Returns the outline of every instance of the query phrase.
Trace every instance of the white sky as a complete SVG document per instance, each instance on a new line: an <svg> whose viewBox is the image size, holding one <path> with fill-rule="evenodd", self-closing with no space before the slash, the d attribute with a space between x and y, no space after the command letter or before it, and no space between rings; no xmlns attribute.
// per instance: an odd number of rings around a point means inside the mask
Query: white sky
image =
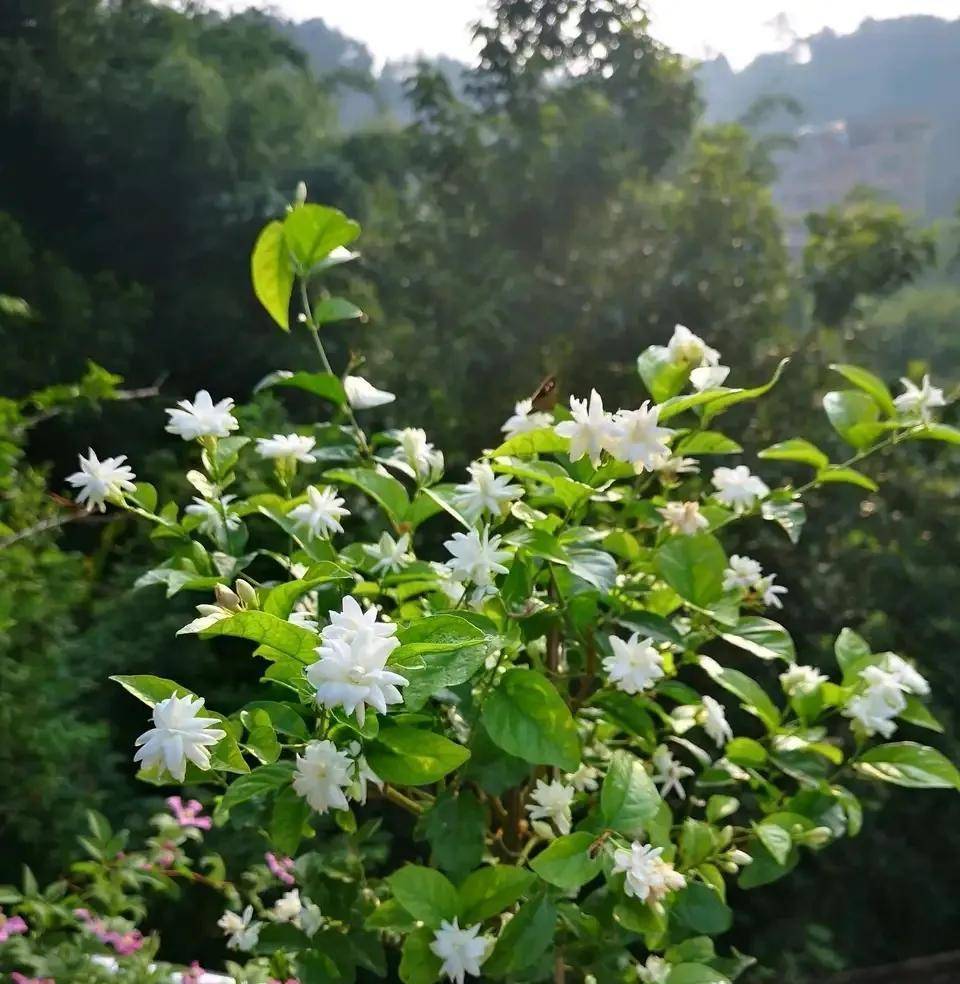
<svg viewBox="0 0 960 984"><path fill-rule="evenodd" d="M744 67L757 53L788 47L789 39L773 22L779 13L785 13L791 29L801 38L828 26L843 34L854 30L867 16L876 19L927 13L951 19L960 18L960 0L749 0L649 0L655 35L676 50L696 58L723 52L736 68ZM258 0L208 0L211 6L221 10L268 5L295 21L318 17L347 34L366 42L378 62L420 54L430 55L445 54L470 62L472 56L468 27L486 7L484 0Z"/></svg>

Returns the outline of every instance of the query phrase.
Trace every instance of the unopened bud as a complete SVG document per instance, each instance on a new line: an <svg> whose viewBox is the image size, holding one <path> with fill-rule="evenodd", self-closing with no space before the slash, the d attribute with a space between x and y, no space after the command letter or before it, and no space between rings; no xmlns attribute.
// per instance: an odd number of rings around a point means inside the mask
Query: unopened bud
<svg viewBox="0 0 960 984"><path fill-rule="evenodd" d="M720 844L721 846L725 846L732 841L734 834L734 830L733 826L727 825L722 828L718 833Z"/></svg>
<svg viewBox="0 0 960 984"><path fill-rule="evenodd" d="M744 866L752 863L753 859L748 853L739 849L734 849L727 855L730 861L739 866Z"/></svg>
<svg viewBox="0 0 960 984"><path fill-rule="evenodd" d="M733 861L720 861L719 866L723 871L729 874L736 874L738 870L738 866Z"/></svg>
<svg viewBox="0 0 960 984"><path fill-rule="evenodd" d="M237 578L235 585L235 590L245 608L254 609L258 608L258 600L255 588L248 582L241 578Z"/></svg>
<svg viewBox="0 0 960 984"><path fill-rule="evenodd" d="M302 205L306 202L307 196L307 187L304 181L300 180L298 183L295 190L294 200L296 205Z"/></svg>
<svg viewBox="0 0 960 984"><path fill-rule="evenodd" d="M818 826L804 833L799 839L803 843L811 847L819 847L828 843L832 838L832 834L829 828L822 826Z"/></svg>
<svg viewBox="0 0 960 984"><path fill-rule="evenodd" d="M242 607L239 597L235 592L225 585L221 584L217 584L214 589L214 594L218 605L222 608L231 611L238 611Z"/></svg>

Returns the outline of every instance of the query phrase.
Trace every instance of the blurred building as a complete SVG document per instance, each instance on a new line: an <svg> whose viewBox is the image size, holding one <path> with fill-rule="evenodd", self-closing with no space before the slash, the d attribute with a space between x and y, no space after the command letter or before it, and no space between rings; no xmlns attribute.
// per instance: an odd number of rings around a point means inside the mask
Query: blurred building
<svg viewBox="0 0 960 984"><path fill-rule="evenodd" d="M820 211L838 202L860 185L876 189L909 211L922 214L927 211L927 176L932 127L928 120L915 119L837 120L821 125L803 127L795 133L796 149L786 153L777 161L781 172L774 187L774 199L784 212L790 249L795 252L801 248L805 238L804 215L812 211Z"/></svg>

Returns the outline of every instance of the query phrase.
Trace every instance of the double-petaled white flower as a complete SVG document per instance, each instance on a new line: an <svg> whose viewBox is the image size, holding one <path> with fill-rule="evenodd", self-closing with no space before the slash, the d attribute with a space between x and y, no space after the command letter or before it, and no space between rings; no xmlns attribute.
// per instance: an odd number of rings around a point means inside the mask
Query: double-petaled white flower
<svg viewBox="0 0 960 984"><path fill-rule="evenodd" d="M724 572L722 586L724 591L736 589L752 590L762 578L762 568L759 562L749 557L734 554L730 556L727 567Z"/></svg>
<svg viewBox="0 0 960 984"><path fill-rule="evenodd" d="M888 653L884 665L884 669L896 678L905 691L920 696L927 696L930 692L930 687L928 682L914 666L895 653Z"/></svg>
<svg viewBox="0 0 960 984"><path fill-rule="evenodd" d="M312 453L316 443L315 438L294 433L286 435L275 434L270 438L259 438L256 442L256 451L262 458L287 462L315 463L316 457Z"/></svg>
<svg viewBox="0 0 960 984"><path fill-rule="evenodd" d="M395 394L377 388L364 378L359 376L348 376L344 377L343 383L349 404L355 410L371 409L391 403L396 399Z"/></svg>
<svg viewBox="0 0 960 984"><path fill-rule="evenodd" d="M555 780L548 783L538 779L530 796L532 803L525 807L532 821L549 821L562 836L570 833L572 821L571 807L575 792L574 787Z"/></svg>
<svg viewBox="0 0 960 984"><path fill-rule="evenodd" d="M345 792L354 781L354 762L347 753L339 750L331 740L309 742L302 756L297 754L293 785L294 790L317 812L323 813L331 809L344 810L348 808L348 801Z"/></svg>
<svg viewBox="0 0 960 984"><path fill-rule="evenodd" d="M637 977L644 984L666 984L672 970L671 966L664 958L654 955L649 955L643 965L637 964Z"/></svg>
<svg viewBox="0 0 960 984"><path fill-rule="evenodd" d="M684 799L686 794L682 784L683 779L694 774L694 770L684 765L676 759L666 745L661 745L656 748L652 757L652 763L654 768L653 781L658 786L661 796L665 798L672 790L676 792L679 798Z"/></svg>
<svg viewBox="0 0 960 984"><path fill-rule="evenodd" d="M719 362L720 356L719 352L711 348L698 336L682 325L677 324L667 346L668 354L672 363L685 363L694 367L705 366L716 366Z"/></svg>
<svg viewBox="0 0 960 984"><path fill-rule="evenodd" d="M484 462L476 462L468 466L471 481L456 486L453 503L470 524L476 522L485 512L497 518L504 516L509 511L510 503L523 495L523 490L518 486L511 484L509 476L497 476L490 465Z"/></svg>
<svg viewBox="0 0 960 984"><path fill-rule="evenodd" d="M509 551L499 549L501 538L497 535L490 535L489 528L484 527L481 532L472 529L469 533L455 533L444 545L451 555L446 565L454 579L485 587L491 584L497 574L507 573L508 569L504 563L509 557Z"/></svg>
<svg viewBox="0 0 960 984"><path fill-rule="evenodd" d="M186 762L190 761L203 771L210 768L210 748L225 737L225 731L216 726L220 723L217 718L200 716L204 706L204 698L171 696L157 703L153 710L154 726L136 739L138 750L133 759L147 769L157 767L164 768L176 779L182 782L185 778Z"/></svg>
<svg viewBox="0 0 960 984"><path fill-rule="evenodd" d="M660 457L652 466L663 484L672 484L677 482L682 475L693 474L698 474L700 470L699 462L693 458L670 455ZM639 473L643 470L635 468Z"/></svg>
<svg viewBox="0 0 960 984"><path fill-rule="evenodd" d="M764 604L780 609L783 605L779 597L780 595L788 593L788 589L783 586L775 584L776 574L772 573L765 576L758 581L755 587Z"/></svg>
<svg viewBox="0 0 960 984"><path fill-rule="evenodd" d="M414 560L414 556L410 550L410 535L405 533L395 540L388 532L383 532L376 544L368 544L363 546L364 552L375 561L371 569L373 573L383 575L391 573L397 573Z"/></svg>
<svg viewBox="0 0 960 984"><path fill-rule="evenodd" d="M733 468L719 467L714 470L711 480L716 490L714 496L720 503L739 512L752 507L755 502L769 494L769 488L761 479L753 475L745 465L739 465Z"/></svg>
<svg viewBox="0 0 960 984"><path fill-rule="evenodd" d="M348 637L331 638L321 634L322 645L316 650L321 659L306 668L306 678L316 689L316 699L319 705L329 708L340 706L347 715L355 713L359 725L364 725L366 706L371 706L380 714L386 713L388 706L402 702L403 698L398 688L410 682L404 677L385 668L390 654L400 643L395 637L378 635L368 629L362 629Z"/></svg>
<svg viewBox="0 0 960 984"><path fill-rule="evenodd" d="M383 639L389 639L395 635L397 628L395 623L380 620L378 608L372 606L365 611L353 597L348 595L343 598L341 611L328 611L329 624L322 630L321 636L324 643L338 638L350 643L360 632L367 632Z"/></svg>
<svg viewBox="0 0 960 984"><path fill-rule="evenodd" d="M575 772L569 773L565 776L566 780L579 792L594 792L599 786L599 781L600 773L598 769L584 762L578 768Z"/></svg>
<svg viewBox="0 0 960 984"><path fill-rule="evenodd" d="M899 412L908 416L916 416L925 422L929 422L931 418L931 409L946 406L943 390L932 385L929 376L925 374L919 387L906 377L901 379L905 392L894 399L894 403Z"/></svg>
<svg viewBox="0 0 960 984"><path fill-rule="evenodd" d="M699 503L695 501L678 502L672 501L656 510L665 520L671 533L682 535L693 535L709 527L709 520L700 511Z"/></svg>
<svg viewBox="0 0 960 984"><path fill-rule="evenodd" d="M549 413L532 411L532 399L525 399L515 403L514 414L505 421L501 428L502 432L509 438L519 434L547 427L552 423L552 417Z"/></svg>
<svg viewBox="0 0 960 984"><path fill-rule="evenodd" d="M278 922L287 922L294 923L298 921L302 911L303 906L299 891L296 887L281 896L275 903L271 911L272 918Z"/></svg>
<svg viewBox="0 0 960 984"><path fill-rule="evenodd" d="M590 394L589 401L570 397L570 408L573 420L559 422L553 429L559 436L571 439L569 457L573 462L587 455L594 466L598 466L603 450L611 451L615 445L617 434L613 416L604 411L602 399L595 389Z"/></svg>
<svg viewBox="0 0 960 984"><path fill-rule="evenodd" d="M727 720L723 706L713 698L705 695L702 699L702 710L700 716L700 722L708 735L718 747L722 747L733 738L732 730Z"/></svg>
<svg viewBox="0 0 960 984"><path fill-rule="evenodd" d="M695 368L690 374L690 381L696 391L700 392L722 386L729 374L731 368L720 365L708 365Z"/></svg>
<svg viewBox="0 0 960 984"><path fill-rule="evenodd" d="M779 675L779 679L784 692L788 697L803 697L811 695L817 691L821 685L829 679L826 675L820 673L812 666L801 664L794 664L787 670Z"/></svg>
<svg viewBox="0 0 960 984"><path fill-rule="evenodd" d="M388 463L399 464L419 481L436 480L443 473L444 461L443 454L428 441L425 431L419 428L405 428L397 432L397 444Z"/></svg>
<svg viewBox="0 0 960 984"><path fill-rule="evenodd" d="M135 475L131 468L123 463L127 460L125 455L110 457L100 461L92 448L88 448L88 458L79 455L80 470L66 477L67 482L80 490L76 501L91 511L95 508L105 512L105 503L107 499L121 499L123 492L135 492Z"/></svg>
<svg viewBox="0 0 960 984"><path fill-rule="evenodd" d="M235 495L227 494L216 500L208 500L198 497L193 497L192 503L185 508L185 514L200 517L200 522L197 528L200 532L215 536L225 529L231 531L239 528L242 524L242 518L230 509L230 505L235 499Z"/></svg>
<svg viewBox="0 0 960 984"><path fill-rule="evenodd" d="M652 405L646 400L637 410L619 411L614 418L614 434L611 452L617 459L633 464L638 471L656 469L665 457L669 457L670 451L667 443L674 433L672 429L659 426L658 421L661 408L657 405Z"/></svg>
<svg viewBox="0 0 960 984"><path fill-rule="evenodd" d="M165 431L179 436L185 440L191 440L203 437L226 437L240 425L231 412L235 404L232 399L226 398L214 404L208 391L202 389L196 393L193 402L186 400L178 401L176 408L165 409L170 418Z"/></svg>
<svg viewBox="0 0 960 984"><path fill-rule="evenodd" d="M222 915L217 924L228 937L227 944L229 949L249 950L256 946L262 926L260 922L253 920L253 908L249 904L241 914L228 910Z"/></svg>
<svg viewBox="0 0 960 984"><path fill-rule="evenodd" d="M624 891L626 895L636 898L641 902L657 902L670 892L678 890L686 884L684 876L675 871L672 865L664 861L661 857L664 849L642 844L638 841L633 841L629 849L619 848L614 852L613 874L625 873Z"/></svg>
<svg viewBox="0 0 960 984"><path fill-rule="evenodd" d="M337 532L342 534L343 530L340 520L351 513L344 507L344 499L337 494L337 490L330 487L318 488L310 485L307 489L307 501L297 506L289 512L288 517L296 526L304 528L313 538Z"/></svg>
<svg viewBox="0 0 960 984"><path fill-rule="evenodd" d="M481 927L479 923L468 927L461 928L456 917L452 921L442 920L439 928L435 931L433 940L430 944L430 949L441 961L440 973L458 984L463 984L466 974L479 977L481 973L481 965L485 958L488 948L488 940L478 935Z"/></svg>
<svg viewBox="0 0 960 984"><path fill-rule="evenodd" d="M880 734L884 737L890 737L896 729L895 719L906 707L905 688L899 677L878 666L869 666L859 674L866 686L863 691L853 696L841 713L858 723L866 735Z"/></svg>
<svg viewBox="0 0 960 984"><path fill-rule="evenodd" d="M610 636L609 641L613 654L603 659L603 667L608 674L610 681L620 690L629 694L635 694L647 689L664 675L663 664L663 654L655 647L651 638L640 639L638 632L634 632L626 642L616 636Z"/></svg>

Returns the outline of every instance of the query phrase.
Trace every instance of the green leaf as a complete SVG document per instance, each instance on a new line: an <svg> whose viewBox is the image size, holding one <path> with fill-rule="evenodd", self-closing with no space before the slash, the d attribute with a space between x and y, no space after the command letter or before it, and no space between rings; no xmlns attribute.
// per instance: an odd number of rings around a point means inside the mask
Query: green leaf
<svg viewBox="0 0 960 984"><path fill-rule="evenodd" d="M726 387L716 387L710 389L671 398L661 403L658 418L661 424L675 416L681 413L699 406L707 405L729 394L739 392L738 390Z"/></svg>
<svg viewBox="0 0 960 984"><path fill-rule="evenodd" d="M262 603L262 610L283 619L287 618L301 597L321 585L337 580L352 580L353 577L349 571L333 563L323 562L312 566L303 578L283 583L270 589Z"/></svg>
<svg viewBox="0 0 960 984"><path fill-rule="evenodd" d="M483 704L482 719L490 738L504 751L535 764L553 765L568 772L576 771L580 764L580 743L575 722L566 704L551 683L541 674L535 671L515 667L508 670Z"/></svg>
<svg viewBox="0 0 960 984"><path fill-rule="evenodd" d="M276 387L298 388L340 406L346 405L347 399L343 386L339 378L330 373L292 372L288 370L276 370L263 378L254 388L254 392Z"/></svg>
<svg viewBox="0 0 960 984"><path fill-rule="evenodd" d="M949 788L960 789L960 771L940 752L927 746L913 742L899 742L880 745L870 749L854 762L855 769L863 776L910 788Z"/></svg>
<svg viewBox="0 0 960 984"><path fill-rule="evenodd" d="M135 675L131 676L111 676L109 679L120 684L126 690L151 708L160 702L174 695L182 697L187 696L196 696L192 692L171 680L151 675Z"/></svg>
<svg viewBox="0 0 960 984"><path fill-rule="evenodd" d="M712 829L709 823L693 819L688 817L683 824L680 839L680 853L682 864L685 869L694 868L706 861L714 852L716 847Z"/></svg>
<svg viewBox="0 0 960 984"><path fill-rule="evenodd" d="M288 250L301 269L305 272L322 260L335 248L344 246L356 239L360 231L360 226L337 209L315 204L304 204L293 209L286 217L282 225L282 234Z"/></svg>
<svg viewBox="0 0 960 984"><path fill-rule="evenodd" d="M431 849L431 865L441 869L458 879L481 863L485 847L485 836L488 824L487 811L470 789L462 788L458 791L448 789L439 794L434 803L422 816L417 829L427 839Z"/></svg>
<svg viewBox="0 0 960 984"><path fill-rule="evenodd" d="M695 932L712 936L725 932L732 926L732 911L721 899L715 890L700 882L691 882L677 893L671 913L671 917Z"/></svg>
<svg viewBox="0 0 960 984"><path fill-rule="evenodd" d="M809 465L818 470L825 468L830 464L828 456L813 444L805 439L801 438L796 438L775 444L759 452L758 457L765 460L773 460L797 462Z"/></svg>
<svg viewBox="0 0 960 984"><path fill-rule="evenodd" d="M537 429L518 434L510 438L488 454L488 457L526 457L537 454L550 454L565 453L569 450L570 444L569 438L560 437L552 426Z"/></svg>
<svg viewBox="0 0 960 984"><path fill-rule="evenodd" d="M702 533L691 536L675 536L668 539L656 552L655 563L658 574L684 599L706 609L723 595L723 577L727 564L727 558L718 540L710 534Z"/></svg>
<svg viewBox="0 0 960 984"><path fill-rule="evenodd" d="M799 854L795 848L791 850L786 862L782 864L776 860L756 837L751 837L745 846L745 850L753 860L750 864L741 869L738 879L739 886L744 889L750 889L772 883L787 875L798 864Z"/></svg>
<svg viewBox="0 0 960 984"><path fill-rule="evenodd" d="M873 443L883 431L883 426L879 424L880 410L874 399L865 393L857 390L831 391L823 396L823 405L831 424L837 432L846 442L859 449L866 447Z"/></svg>
<svg viewBox="0 0 960 984"><path fill-rule="evenodd" d="M328 297L313 306L313 317L316 324L321 325L363 318L364 314L362 310L351 302L341 297Z"/></svg>
<svg viewBox="0 0 960 984"><path fill-rule="evenodd" d="M818 472L815 479L821 483L840 483L856 485L869 491L878 491L878 486L873 480L852 468L832 467Z"/></svg>
<svg viewBox="0 0 960 984"><path fill-rule="evenodd" d="M263 228L257 239L251 258L251 274L254 293L266 310L283 330L289 331L289 308L294 276L284 237L284 225L278 221L273 221Z"/></svg>
<svg viewBox="0 0 960 984"><path fill-rule="evenodd" d="M544 880L566 892L574 891L593 879L601 871L601 860L599 856L591 857L589 851L596 838L594 834L587 832L579 832L560 837L550 843L547 848L539 853L529 865Z"/></svg>
<svg viewBox="0 0 960 984"><path fill-rule="evenodd" d="M287 786L276 798L270 821L269 834L271 842L277 851L285 855L295 855L304 832L305 825L311 813L310 805L296 793L292 786Z"/></svg>
<svg viewBox="0 0 960 984"><path fill-rule="evenodd" d="M779 726L781 716L780 711L766 692L753 678L736 669L722 666L711 657L700 655L699 660L700 665L716 683L739 698L746 710L760 718L772 732Z"/></svg>
<svg viewBox="0 0 960 984"><path fill-rule="evenodd" d="M774 823L762 822L754 826L754 832L757 838L764 846L770 854L779 865L785 865L792 847L792 838L789 831Z"/></svg>
<svg viewBox="0 0 960 984"><path fill-rule="evenodd" d="M459 912L459 901L456 888L442 873L430 868L414 865L406 865L389 876L387 880L394 898L413 916L433 929L438 928L442 920L452 920Z"/></svg>
<svg viewBox="0 0 960 984"><path fill-rule="evenodd" d="M857 366L848 364L831 364L829 368L840 374L849 382L871 396L887 416L896 416L897 411L891 394L885 383L878 377L869 371Z"/></svg>
<svg viewBox="0 0 960 984"><path fill-rule="evenodd" d="M215 811L215 816L218 822L224 819L235 806L252 799L273 794L278 790L290 784L294 770L293 764L288 762L278 762L270 764L263 765L234 780L220 798Z"/></svg>
<svg viewBox="0 0 960 984"><path fill-rule="evenodd" d="M517 902L533 883L534 877L529 871L509 865L501 864L478 869L470 874L461 885L458 892L460 921L465 926L483 921L502 912Z"/></svg>
<svg viewBox="0 0 960 984"><path fill-rule="evenodd" d="M765 748L755 740L749 738L737 737L728 742L725 749L725 756L732 762L743 767L758 768L764 765L768 757Z"/></svg>
<svg viewBox="0 0 960 984"><path fill-rule="evenodd" d="M916 696L910 695L906 697L906 706L899 716L900 720L942 734L945 729L924 704Z"/></svg>
<svg viewBox="0 0 960 984"><path fill-rule="evenodd" d="M637 369L654 402L661 403L678 394L686 384L694 366L686 362L673 362L667 348L662 346L650 346L641 353L637 361Z"/></svg>
<svg viewBox="0 0 960 984"><path fill-rule="evenodd" d="M466 748L436 733L413 727L399 726L381 729L377 739L366 746L366 757L373 771L385 781L402 785L423 785L435 782L464 763L471 755Z"/></svg>
<svg viewBox="0 0 960 984"><path fill-rule="evenodd" d="M730 984L729 978L713 968L702 964L682 963L672 967L666 980L666 984Z"/></svg>
<svg viewBox="0 0 960 984"><path fill-rule="evenodd" d="M656 814L661 804L661 798L652 780L637 757L626 751L619 750L613 755L601 789L601 811L605 822L609 827L626 836L638 836Z"/></svg>
<svg viewBox="0 0 960 984"><path fill-rule="evenodd" d="M525 903L503 929L491 954L483 966L484 976L496 978L518 973L538 962L553 942L557 913L555 903L545 895Z"/></svg>
<svg viewBox="0 0 960 984"><path fill-rule="evenodd" d="M802 503L788 498L779 498L776 491L761 504L761 515L765 520L775 522L783 529L792 543L798 543L806 520L806 512Z"/></svg>
<svg viewBox="0 0 960 984"><path fill-rule="evenodd" d="M703 416L703 423L705 427L711 420L731 407L740 403L757 399L763 396L775 386L789 361L786 357L778 365L769 381L762 385L754 388L737 390L722 396L706 405Z"/></svg>
<svg viewBox="0 0 960 984"><path fill-rule="evenodd" d="M365 920L364 927L369 929L408 933L416 929L416 920L394 899L387 899L379 904Z"/></svg>
<svg viewBox="0 0 960 984"><path fill-rule="evenodd" d="M864 639L850 628L844 627L835 640L834 650L838 665L845 676L850 668L856 663L871 655L871 648Z"/></svg>
<svg viewBox="0 0 960 984"><path fill-rule="evenodd" d="M403 946L399 970L399 976L403 984L433 984L440 979L440 970L442 961L429 949L434 937L433 931L423 926L407 936Z"/></svg>
<svg viewBox="0 0 960 984"><path fill-rule="evenodd" d="M244 610L217 621L200 632L201 639L216 636L229 636L247 639L306 664L314 662L316 658L314 651L318 644L317 636L309 630L263 611L255 610ZM182 629L177 633L182 635L186 629Z"/></svg>
<svg viewBox="0 0 960 984"><path fill-rule="evenodd" d="M720 432L714 431L702 431L693 433L682 439L673 450L676 456L720 455L741 453L743 449L739 444Z"/></svg>
<svg viewBox="0 0 960 984"><path fill-rule="evenodd" d="M734 630L721 635L724 640L764 660L782 659L789 663L795 662L796 658L795 648L792 638L783 626L769 619L756 616L748 616L741 619Z"/></svg>
<svg viewBox="0 0 960 984"><path fill-rule="evenodd" d="M324 478L329 481L349 484L358 487L381 505L395 525L399 525L410 507L410 502L404 486L396 479L378 473L371 469L357 468L353 469L340 469L325 473Z"/></svg>
<svg viewBox="0 0 960 984"><path fill-rule="evenodd" d="M911 433L910 439L934 440L956 445L960 443L960 429L944 424L929 424L922 429Z"/></svg>
<svg viewBox="0 0 960 984"><path fill-rule="evenodd" d="M582 547L571 547L567 552L570 572L603 593L609 592L615 586L617 574L617 565L613 557L601 550Z"/></svg>
<svg viewBox="0 0 960 984"><path fill-rule="evenodd" d="M736 812L739 807L739 800L735 797L721 794L711 795L707 802L706 815L708 820L712 823L717 823Z"/></svg>

